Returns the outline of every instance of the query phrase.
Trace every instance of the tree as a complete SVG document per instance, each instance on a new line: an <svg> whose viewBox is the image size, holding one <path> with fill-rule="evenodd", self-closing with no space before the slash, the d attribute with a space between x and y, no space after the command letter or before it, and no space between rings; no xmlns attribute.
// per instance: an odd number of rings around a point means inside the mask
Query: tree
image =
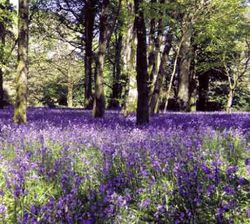
<svg viewBox="0 0 250 224"><path fill-rule="evenodd" d="M136 65L137 76L136 77L137 81L137 85L138 97L137 104L136 121L137 125L140 125L145 124L149 122L149 88L148 83L149 79L147 69L147 51L146 34L146 30L144 18L144 15L142 7L143 0L134 0L135 14L135 25L137 36L137 42Z"/></svg>
<svg viewBox="0 0 250 224"><path fill-rule="evenodd" d="M159 104L160 98L162 91L163 82L164 78L164 74L166 73L169 59L169 53L172 47L172 35L171 33L167 33L165 43L166 41L162 56L160 64L160 68L154 84L154 87L152 95L150 102L150 113L153 114L158 112L159 108Z"/></svg>
<svg viewBox="0 0 250 224"><path fill-rule="evenodd" d="M96 73L95 90L94 103L93 112L93 116L97 118L98 117L103 117L105 110L105 106L104 85L104 76L103 78L104 73L104 69L105 55L107 47L108 41L108 12L109 0L104 0L100 3L101 5L100 23L99 26L99 46L97 59L96 66Z"/></svg>
<svg viewBox="0 0 250 224"><path fill-rule="evenodd" d="M0 18L0 108L1 110L4 106L4 97L3 80L3 68L4 56L5 40L6 30L4 22L2 18ZM2 5L1 7L3 7Z"/></svg>
<svg viewBox="0 0 250 224"><path fill-rule="evenodd" d="M97 54L96 69L95 90L94 100L93 115L95 118L99 118L104 116L105 110L105 105L104 84L104 68L106 49L107 49L116 24L117 19L119 15L121 6L121 0L118 1L118 5L117 10L115 16L109 16L109 9L110 1L108 0L103 0L100 4L100 14L99 31L98 56ZM111 21L108 20L110 19Z"/></svg>
<svg viewBox="0 0 250 224"><path fill-rule="evenodd" d="M134 67L135 61L135 47L134 39L135 41L134 18L134 14L132 13L134 8L133 4L133 0L128 0L130 1L122 2L120 12L115 30L110 42L107 56L107 60L108 64L112 69L111 86L110 84L111 90L109 104L109 108L122 108L123 112L127 113L126 112L128 101L127 102L130 86L130 81L134 74L135 66Z"/></svg>
<svg viewBox="0 0 250 224"><path fill-rule="evenodd" d="M2 109L3 108L5 104L4 99L3 77L4 75L4 68L6 65L6 36L8 32L8 28L12 21L11 20L11 7L9 1L10 0L6 0L2 2L0 2L0 109Z"/></svg>
<svg viewBox="0 0 250 224"><path fill-rule="evenodd" d="M183 19L182 28L181 26L182 32L182 44L180 47L180 55L179 70L178 91L178 100L179 110L184 111L189 111L190 89L190 71L192 58L193 56L192 43L191 41L193 33L193 23L192 19L189 14L185 14Z"/></svg>
<svg viewBox="0 0 250 224"><path fill-rule="evenodd" d="M200 109L203 110L207 109L208 101L208 90L209 84L215 86L220 95L217 96L217 101L223 99L226 94L227 101L225 107L227 111L231 111L233 100L240 83L247 74L249 59L249 19L246 18L247 9L244 1L238 0L229 0L227 1L215 1L211 3L212 9L209 16L206 16L203 22L196 27L197 31L196 42L199 48L197 60L199 75L198 73L199 83L199 99L198 104ZM210 77L215 77L215 73L217 77L213 84ZM218 82L219 79L224 81ZM223 27L223 31L222 33L221 27ZM227 88L224 87L226 83Z"/></svg>
<svg viewBox="0 0 250 224"><path fill-rule="evenodd" d="M164 22L165 16L163 12L163 10L161 10L161 6L165 6L164 5L166 1L164 0L160 0L159 2L156 0L151 0L148 6L147 7L151 8L152 5L152 12L150 13L150 17L152 17L150 21L149 43L148 52L149 50L148 57L148 70L150 85L149 94L150 102L154 89L154 82L156 82L157 76L159 72L160 66L161 49L162 43L164 39L164 28Z"/></svg>
<svg viewBox="0 0 250 224"><path fill-rule="evenodd" d="M135 47L136 37L134 20L135 16L133 12L134 12L134 2L133 0L129 0L124 3L123 12L122 16L124 21L121 28L121 32L123 33L122 43L121 56L121 66L122 64L121 71L121 76L122 82L121 86L122 90L122 100L121 104L123 113L125 116L128 112L129 102L129 93L131 89L130 87L131 79L135 74L135 57L136 51Z"/></svg>
<svg viewBox="0 0 250 224"><path fill-rule="evenodd" d="M115 49L115 53L114 57L115 57L113 64L113 73L112 88L112 92L111 99L109 105L110 108L119 108L121 99L122 92L122 88L121 84L122 80L121 73L122 65L121 56L122 58L121 52L122 54L123 35L120 31L115 31L115 43L114 45Z"/></svg>
<svg viewBox="0 0 250 224"><path fill-rule="evenodd" d="M29 0L19 0L18 21L18 59L16 87L16 98L14 114L14 119L13 117L14 122L19 124L26 123L27 119L26 113L27 109L27 88L28 66L28 46L29 18Z"/></svg>
<svg viewBox="0 0 250 224"><path fill-rule="evenodd" d="M97 1L95 0L88 0L85 2L84 15L85 31L84 31L85 51L84 63L85 67L85 99L84 106L89 109L92 108L93 101L92 90L92 81L93 79L92 70L93 52L92 47L94 31L94 24L96 12L96 5Z"/></svg>
<svg viewBox="0 0 250 224"><path fill-rule="evenodd" d="M231 52L234 54L232 54L228 57L227 58L225 54L223 57L223 63L227 78L228 78L228 88L229 90L227 103L226 108L227 112L231 112L231 111L233 104L233 100L235 93L237 90L239 83L247 72L248 70L250 58L250 45L247 41L245 44L243 43L242 49L237 52Z"/></svg>

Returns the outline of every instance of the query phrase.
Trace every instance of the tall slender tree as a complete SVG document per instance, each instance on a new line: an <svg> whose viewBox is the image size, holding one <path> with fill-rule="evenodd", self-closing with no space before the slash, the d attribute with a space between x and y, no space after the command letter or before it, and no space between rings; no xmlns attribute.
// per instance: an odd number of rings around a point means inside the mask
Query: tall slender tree
<svg viewBox="0 0 250 224"><path fill-rule="evenodd" d="M165 74L167 69L169 57L169 53L172 47L172 35L171 33L167 33L165 42L166 41L162 56L160 64L160 68L156 78L156 80L154 84L154 87L152 95L150 102L150 113L153 114L158 112L159 107L159 103L160 97L162 90L162 86Z"/></svg>
<svg viewBox="0 0 250 224"><path fill-rule="evenodd" d="M0 20L0 108L1 110L4 106L4 97L3 80L3 74L4 56L5 39L5 26L4 21Z"/></svg>
<svg viewBox="0 0 250 224"><path fill-rule="evenodd" d="M126 115L128 112L129 95L130 87L130 82L131 78L135 71L135 57L136 51L135 47L136 37L134 19L134 14L131 15L130 12L133 12L134 8L134 0L130 0L125 3L125 5L124 10L126 15L130 15L131 16L127 16L124 25L125 28L123 34L122 43L121 56L122 54L121 61L122 66L121 71L121 76L123 81L122 84L122 102L121 104L123 113Z"/></svg>
<svg viewBox="0 0 250 224"><path fill-rule="evenodd" d="M146 34L146 30L144 18L144 13L142 7L143 0L134 0L135 12L135 25L137 36L137 42L136 65L137 76L136 77L137 81L137 85L138 97L137 104L136 121L137 125L140 125L145 124L149 122L149 85L148 87L149 78L147 70L147 51Z"/></svg>
<svg viewBox="0 0 250 224"><path fill-rule="evenodd" d="M10 9L10 4L9 0L5 0L5 1L0 2L0 15L1 13L0 20L0 108L1 110L4 106L4 93L3 82L4 70L3 68L6 62L5 57L6 39L7 28L11 22L10 17L9 19L10 13L9 15Z"/></svg>
<svg viewBox="0 0 250 224"><path fill-rule="evenodd" d="M93 77L92 70L93 52L92 48L93 38L94 28L94 24L96 13L96 7L97 1L95 0L86 0L85 2L85 6L83 11L84 13L84 21L85 29L84 33L85 49L85 55L84 59L85 69L85 100L84 104L85 108L89 109L92 108L93 103L92 88Z"/></svg>
<svg viewBox="0 0 250 224"><path fill-rule="evenodd" d="M122 93L122 88L121 84L122 80L121 79L122 63L121 59L122 55L121 56L122 50L123 36L122 32L118 31L116 35L115 46L115 56L113 74L112 93L112 99L110 103L110 107L112 108L116 108L120 106L120 102Z"/></svg>
<svg viewBox="0 0 250 224"><path fill-rule="evenodd" d="M17 69L16 92L16 98L14 114L14 119L13 117L14 122L19 124L26 123L27 119L26 113L27 109L27 88L28 64L28 56L29 24L29 0L19 0L18 19L18 64Z"/></svg>

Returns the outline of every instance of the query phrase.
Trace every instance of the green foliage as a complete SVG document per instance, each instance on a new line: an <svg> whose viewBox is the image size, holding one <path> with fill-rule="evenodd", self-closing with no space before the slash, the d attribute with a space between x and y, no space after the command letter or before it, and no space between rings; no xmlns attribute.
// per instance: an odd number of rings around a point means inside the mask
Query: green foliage
<svg viewBox="0 0 250 224"><path fill-rule="evenodd" d="M207 1L196 0L154 1L146 0L141 6L144 12L147 29L150 30L150 23L153 19L156 23L155 37L158 31L157 25L160 20L163 24L163 33L171 31L173 35L173 50L170 54L169 69L183 33L182 28L185 19L192 24L192 42L196 55L194 68L197 76L212 70L221 70L221 76L210 80L209 100L220 104L222 109L226 107L229 85L225 79L224 62L231 70L231 76L236 75L237 65L241 64L238 68L242 69L244 63L240 62L239 57L240 53L249 51L244 43L249 42L249 7L246 7L245 1L239 0L231 0L225 1L219 0ZM60 11L54 0L42 1L33 0L30 9L32 15L30 26L30 46L29 104L34 106L51 104L56 105L67 98L67 74L69 70L73 78L73 106L83 106L84 76L84 23L77 20L75 16L66 10L69 6L65 5L65 9ZM8 31L5 46L0 46L0 64L4 71L5 88L8 90L12 102L14 98L16 63L16 49L14 45L17 36L16 13L12 5L6 6L6 1L0 0L0 23L3 21ZM125 38L129 28L133 25L134 17L134 0L121 1L121 8L107 52L105 66L105 96L111 98L113 78L116 46L115 41L119 33ZM233 105L236 110L248 110L248 85L240 83L247 83L249 73L245 73L240 79L236 89ZM110 1L109 12L110 16L109 20L110 24L117 13L118 0ZM98 15L95 22L95 36L93 46L94 53L98 53ZM128 70L132 72L129 78L134 79L135 67L135 58L133 54ZM136 111L136 97L130 97L128 111ZM81 1L76 1L75 9L77 15L84 7ZM129 88L132 92L136 90L136 85L132 84ZM93 73L94 75L95 60L93 60ZM163 50L164 38L160 46ZM125 99L118 99L119 103ZM108 99L107 102L114 100Z"/></svg>
<svg viewBox="0 0 250 224"><path fill-rule="evenodd" d="M3 22L7 25L5 26L11 26L11 22L12 24L14 14L13 13L13 7L12 5L7 2L9 1L4 0L0 0L0 23L4 23Z"/></svg>

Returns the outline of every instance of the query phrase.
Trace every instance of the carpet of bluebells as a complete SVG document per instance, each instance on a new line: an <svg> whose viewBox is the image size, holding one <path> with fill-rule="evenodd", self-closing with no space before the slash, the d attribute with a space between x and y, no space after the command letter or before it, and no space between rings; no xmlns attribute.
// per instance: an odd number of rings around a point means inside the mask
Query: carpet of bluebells
<svg viewBox="0 0 250 224"><path fill-rule="evenodd" d="M250 215L250 113L193 113L189 114L179 113L169 113L152 117L149 125L141 127L136 127L134 114L124 118L119 112L107 112L104 119L92 119L90 111L63 109L52 109L38 108L28 110L28 124L19 126L12 123L11 118L13 111L9 109L0 110L0 223L12 223L33 224L38 223L49 224L136 223L249 223Z"/></svg>

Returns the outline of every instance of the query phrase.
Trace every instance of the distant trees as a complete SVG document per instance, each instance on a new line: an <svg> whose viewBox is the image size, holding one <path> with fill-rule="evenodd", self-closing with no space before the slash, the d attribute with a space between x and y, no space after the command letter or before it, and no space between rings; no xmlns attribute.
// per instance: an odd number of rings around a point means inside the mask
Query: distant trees
<svg viewBox="0 0 250 224"><path fill-rule="evenodd" d="M130 0L126 1L116 0L78 0L74 1L64 0L33 1L29 3L25 0L20 1L19 16L18 60L16 85L17 83L14 122L21 123L26 121L26 110L27 104L33 105L42 104L52 106L60 105L75 106L82 106L87 109L93 109L93 117L103 117L106 108L119 109L126 114L130 111L136 111L137 119L137 124L146 124L149 120L149 115L161 111L172 110L187 111L215 109L220 107L210 107L216 104L230 112L235 103L245 102L248 89L245 84L249 66L249 38L247 34L249 30L249 18L245 17L247 7L243 1L239 0L218 1L202 0L197 1L189 0L176 1L162 0ZM3 108L3 78L9 82L12 78L15 65L12 60L8 69L8 75L4 72L6 49L6 20L1 12L0 21L0 108ZM28 41L28 4L32 15L30 23L31 39ZM27 100L27 73L31 71L29 78L30 98ZM28 64L28 42L30 46L30 70ZM5 2L0 4L0 10L6 12ZM239 95L238 89L243 89L246 93L244 97ZM43 79L37 78L43 73ZM15 49L11 55L15 57Z"/></svg>
<svg viewBox="0 0 250 224"><path fill-rule="evenodd" d="M28 58L29 26L29 0L19 0L18 21L18 64L17 68L16 91L16 96L14 116L13 118L14 122L19 124L26 123L27 119L26 111L27 111L27 97L28 91L27 93L28 83L27 85L29 67L28 63Z"/></svg>
<svg viewBox="0 0 250 224"><path fill-rule="evenodd" d="M198 85L199 92L198 105L200 110L204 110L213 109L209 105L209 92L221 94L213 97L219 104L218 99L222 102L224 101L224 107L229 113L231 110L233 105L234 97L238 88L241 83L246 81L249 74L248 70L249 64L249 33L250 29L249 22L249 18L247 12L247 7L244 1L234 0L230 0L228 1L218 1L210 4L209 11L210 11L204 19L203 26L202 28L198 21L196 28L197 31L195 39L197 48L196 59L197 63L196 68L199 86ZM210 88L215 85L214 89ZM244 94L241 94L243 99Z"/></svg>

